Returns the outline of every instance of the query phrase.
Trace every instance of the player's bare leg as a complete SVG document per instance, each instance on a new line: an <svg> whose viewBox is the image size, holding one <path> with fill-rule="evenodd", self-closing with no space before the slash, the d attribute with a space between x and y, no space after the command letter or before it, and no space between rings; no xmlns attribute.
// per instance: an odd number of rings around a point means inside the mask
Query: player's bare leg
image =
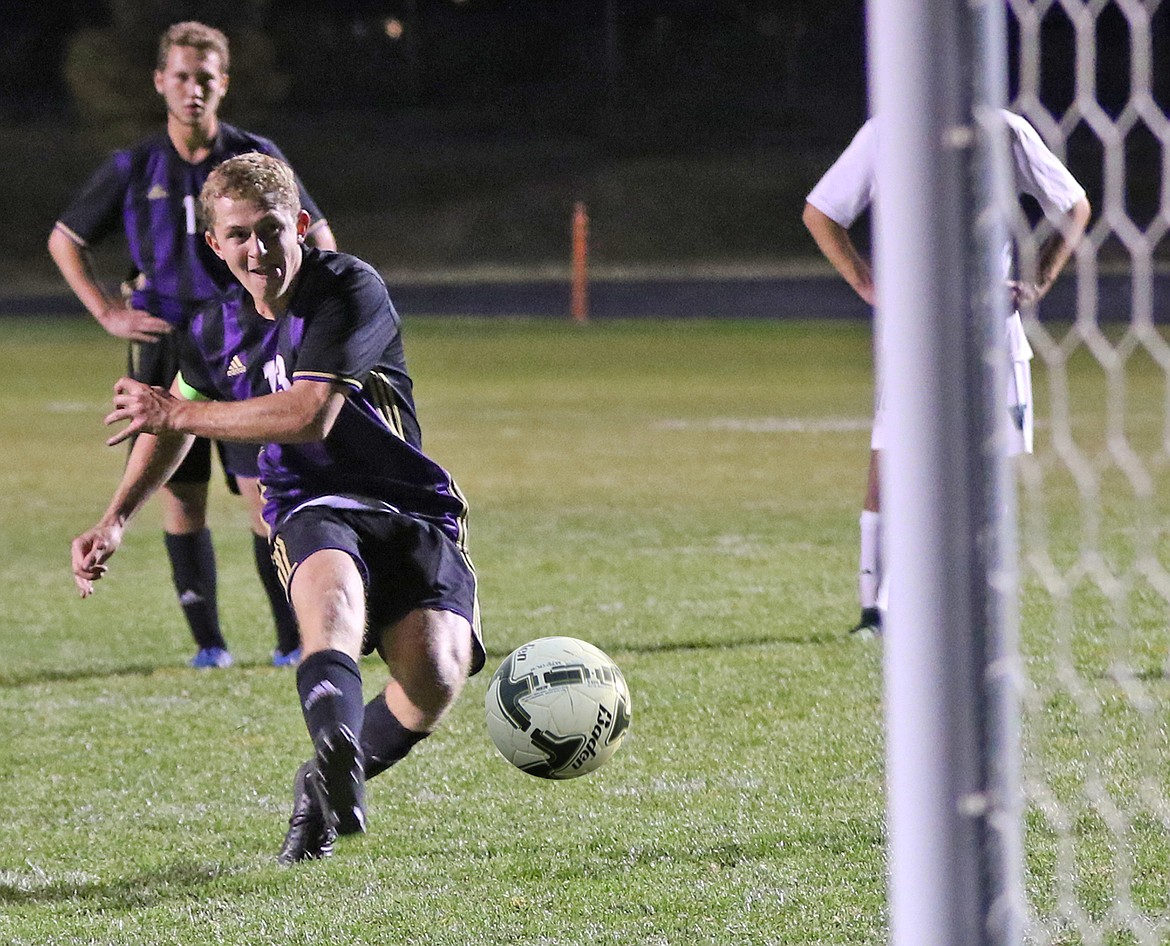
<svg viewBox="0 0 1170 946"><path fill-rule="evenodd" d="M384 692L384 699L390 709L407 728L419 731L433 731L443 715L458 697L468 677L471 659L472 628L465 618L450 611L421 609L410 613L383 634L381 652L390 670L391 678Z"/></svg>
<svg viewBox="0 0 1170 946"><path fill-rule="evenodd" d="M216 561L207 522L207 483L168 483L159 493L163 511L164 538L178 600L199 650L191 662L192 666L202 668L230 666L232 661L220 627L218 615Z"/></svg>
<svg viewBox="0 0 1170 946"><path fill-rule="evenodd" d="M296 570L291 580L290 597L295 612L301 624L305 658L329 650L338 650L356 661L360 655L365 623L365 589L360 572L348 553L335 549L322 549L305 559Z"/></svg>
<svg viewBox="0 0 1170 946"><path fill-rule="evenodd" d="M421 609L413 612L383 632L380 650L392 674L386 688L366 705L361 733L366 779L380 774L403 758L419 742L430 734L459 695L468 677L470 668L472 631L466 619L450 611Z"/></svg>
<svg viewBox="0 0 1170 946"><path fill-rule="evenodd" d="M880 450L872 449L870 453L870 458L867 477L867 486L863 509L869 511L880 513Z"/></svg>

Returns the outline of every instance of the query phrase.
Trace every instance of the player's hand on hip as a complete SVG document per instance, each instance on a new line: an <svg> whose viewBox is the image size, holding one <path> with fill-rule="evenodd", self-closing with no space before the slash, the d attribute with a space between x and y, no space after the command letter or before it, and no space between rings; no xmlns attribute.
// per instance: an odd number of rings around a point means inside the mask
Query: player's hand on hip
<svg viewBox="0 0 1170 946"><path fill-rule="evenodd" d="M179 402L165 388L149 385L124 377L115 384L113 401L114 409L105 417L104 422L107 426L124 421L129 421L126 427L106 441L111 447L139 433L161 434L170 430L170 411Z"/></svg>
<svg viewBox="0 0 1170 946"><path fill-rule="evenodd" d="M108 567L106 562L116 552L121 540L121 528L105 526L95 526L75 538L71 546L72 568L75 583L82 598L90 596L94 590L94 583L103 577Z"/></svg>
<svg viewBox="0 0 1170 946"><path fill-rule="evenodd" d="M99 319L103 327L113 336L127 340L152 343L157 341L171 332L173 328L168 322L145 311L131 308L116 304L109 307Z"/></svg>
<svg viewBox="0 0 1170 946"><path fill-rule="evenodd" d="M1029 307L1034 307L1038 302L1043 294L1039 286L1033 282L1008 280L1007 284L1011 295L1011 306L1017 310Z"/></svg>

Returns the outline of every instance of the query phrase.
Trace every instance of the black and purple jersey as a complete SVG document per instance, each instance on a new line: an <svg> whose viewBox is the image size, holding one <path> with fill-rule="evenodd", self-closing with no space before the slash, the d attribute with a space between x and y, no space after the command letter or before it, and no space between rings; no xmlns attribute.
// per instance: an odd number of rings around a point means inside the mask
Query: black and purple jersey
<svg viewBox="0 0 1170 946"><path fill-rule="evenodd" d="M260 473L265 499L265 519L273 530L291 514L306 505L392 509L437 523L462 548L467 508L459 490L446 470L423 453L410 379L406 368L399 320L382 279L373 268L351 255L306 248L287 311L274 322L257 315L250 296L239 285L195 315L183 340L179 378L186 394L219 400L236 400L286 389L300 378L345 386L350 392L326 440L301 444L266 444L260 452Z"/></svg>
<svg viewBox="0 0 1170 946"><path fill-rule="evenodd" d="M255 150L285 160L275 143L222 122L209 156L195 165L180 156L165 131L115 153L97 170L57 222L57 226L80 246L96 243L121 227L126 235L130 256L144 279L131 298L132 306L181 325L195 310L235 283L225 265L208 247L197 214L200 192L211 170L228 158ZM320 211L298 180L302 205L312 218L311 228L324 222Z"/></svg>

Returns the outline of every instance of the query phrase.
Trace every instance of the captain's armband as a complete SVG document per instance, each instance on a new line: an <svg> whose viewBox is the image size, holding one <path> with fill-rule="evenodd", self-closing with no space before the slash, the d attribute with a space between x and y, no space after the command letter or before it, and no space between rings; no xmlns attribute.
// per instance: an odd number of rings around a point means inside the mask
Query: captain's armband
<svg viewBox="0 0 1170 946"><path fill-rule="evenodd" d="M183 399L191 401L208 401L210 399L195 388L187 383L180 372L176 377L176 386Z"/></svg>

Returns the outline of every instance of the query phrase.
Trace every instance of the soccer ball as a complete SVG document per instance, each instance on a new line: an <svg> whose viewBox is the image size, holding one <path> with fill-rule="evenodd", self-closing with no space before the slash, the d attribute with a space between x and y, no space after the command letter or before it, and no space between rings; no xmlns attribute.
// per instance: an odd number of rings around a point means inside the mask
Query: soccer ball
<svg viewBox="0 0 1170 946"><path fill-rule="evenodd" d="M506 759L522 771L546 779L573 779L597 769L616 752L627 732L632 715L628 688L619 667L604 653L589 643L571 637L547 637L528 642L509 655L491 678L485 700L488 730L493 742Z"/></svg>

